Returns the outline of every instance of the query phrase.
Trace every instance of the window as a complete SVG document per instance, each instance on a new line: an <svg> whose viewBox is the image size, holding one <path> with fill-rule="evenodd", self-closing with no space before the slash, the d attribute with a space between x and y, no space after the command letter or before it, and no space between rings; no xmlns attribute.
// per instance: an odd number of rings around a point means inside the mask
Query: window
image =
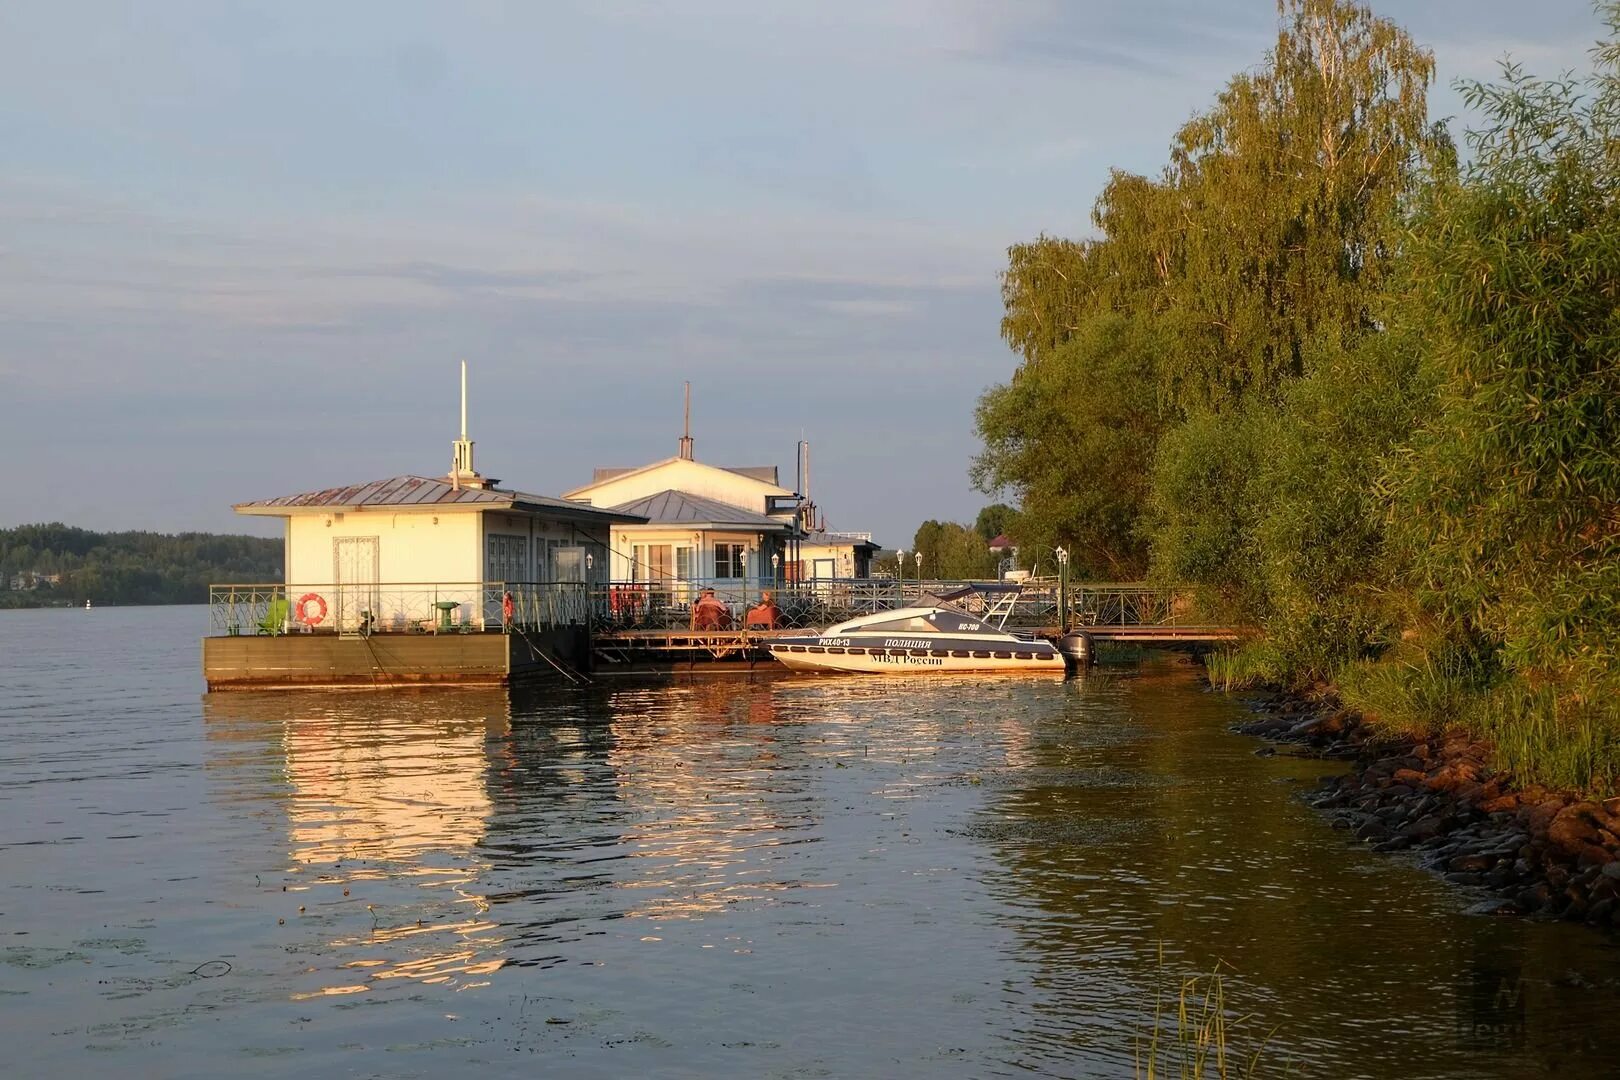
<svg viewBox="0 0 1620 1080"><path fill-rule="evenodd" d="M496 582L510 581L521 582L528 579L528 537L497 534L489 534L487 538L486 559L486 580Z"/></svg>
<svg viewBox="0 0 1620 1080"><path fill-rule="evenodd" d="M638 545L632 547L632 580L640 582L664 583L670 581L672 566L672 546L668 544Z"/></svg>
<svg viewBox="0 0 1620 1080"><path fill-rule="evenodd" d="M740 579L746 576L746 547L739 543L718 543L714 545L715 559L715 577L721 579Z"/></svg>
<svg viewBox="0 0 1620 1080"><path fill-rule="evenodd" d="M684 581L692 580L696 575L694 549L688 545L675 548L675 575L677 579Z"/></svg>

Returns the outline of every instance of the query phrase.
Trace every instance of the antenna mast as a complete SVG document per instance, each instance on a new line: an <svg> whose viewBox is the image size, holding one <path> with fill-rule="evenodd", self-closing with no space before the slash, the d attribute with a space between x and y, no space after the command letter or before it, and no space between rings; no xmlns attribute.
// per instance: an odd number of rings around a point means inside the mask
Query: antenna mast
<svg viewBox="0 0 1620 1080"><path fill-rule="evenodd" d="M690 382L686 381L683 385L685 402L684 413L684 433L679 442L679 457L684 460L694 460L690 423L691 414L690 405L691 401Z"/></svg>

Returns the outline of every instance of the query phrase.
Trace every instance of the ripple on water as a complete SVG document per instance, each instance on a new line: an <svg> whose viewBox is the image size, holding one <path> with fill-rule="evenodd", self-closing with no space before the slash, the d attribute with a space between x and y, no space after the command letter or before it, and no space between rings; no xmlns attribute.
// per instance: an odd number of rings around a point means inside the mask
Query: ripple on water
<svg viewBox="0 0 1620 1080"><path fill-rule="evenodd" d="M201 695L195 661L200 609L105 610L0 616L9 715L0 730L0 985L10 1026L40 1034L14 1048L9 1063L26 1074L84 1071L89 1055L132 1073L277 1075L473 1073L520 1054L579 1075L1132 1075L1138 1034L1188 974L1223 965L1227 1001L1256 1034L1276 1029L1267 1056L1310 1075L1439 1076L1599 1075L1619 1047L1608 1017L1620 997L1620 969L1610 945L1582 930L1463 917L1466 899L1417 871L1355 849L1289 795L1329 765L1253 755L1253 742L1227 733L1236 705L1197 690L1174 664L1085 681L723 678L668 685L612 680L584 690ZM1503 984L1522 991L1507 1015L1491 1003Z"/></svg>

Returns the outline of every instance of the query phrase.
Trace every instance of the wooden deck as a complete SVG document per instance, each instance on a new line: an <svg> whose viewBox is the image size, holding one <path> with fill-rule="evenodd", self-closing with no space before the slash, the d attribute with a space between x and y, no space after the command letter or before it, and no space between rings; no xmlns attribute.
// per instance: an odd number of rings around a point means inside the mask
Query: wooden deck
<svg viewBox="0 0 1620 1080"><path fill-rule="evenodd" d="M597 632L592 638L593 657L598 667L624 666L660 660L681 662L736 661L753 663L770 657L764 643L775 637L802 635L815 632L808 630L693 630L676 628Z"/></svg>
<svg viewBox="0 0 1620 1080"><path fill-rule="evenodd" d="M721 661L755 663L770 658L766 645L772 638L820 633L814 628L778 630L693 630L676 628L624 630L594 633L592 640L592 653L598 669L662 662L688 664ZM1073 628L1089 635L1094 642L1114 642L1138 644L1218 644L1241 640L1250 632L1240 627L1200 625L1088 625ZM1057 627L1033 628L1035 635L1055 642L1062 635Z"/></svg>

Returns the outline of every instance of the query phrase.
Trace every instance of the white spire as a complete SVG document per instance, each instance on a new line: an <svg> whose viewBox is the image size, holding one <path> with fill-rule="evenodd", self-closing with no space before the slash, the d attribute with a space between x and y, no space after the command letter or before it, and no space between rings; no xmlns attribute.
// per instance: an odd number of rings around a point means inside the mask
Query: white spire
<svg viewBox="0 0 1620 1080"><path fill-rule="evenodd" d="M461 437L453 442L453 465L449 476L452 486L459 489L463 485L480 488L486 485L485 479L478 474L474 466L474 442L467 438L467 400L466 363L464 359L461 363Z"/></svg>

